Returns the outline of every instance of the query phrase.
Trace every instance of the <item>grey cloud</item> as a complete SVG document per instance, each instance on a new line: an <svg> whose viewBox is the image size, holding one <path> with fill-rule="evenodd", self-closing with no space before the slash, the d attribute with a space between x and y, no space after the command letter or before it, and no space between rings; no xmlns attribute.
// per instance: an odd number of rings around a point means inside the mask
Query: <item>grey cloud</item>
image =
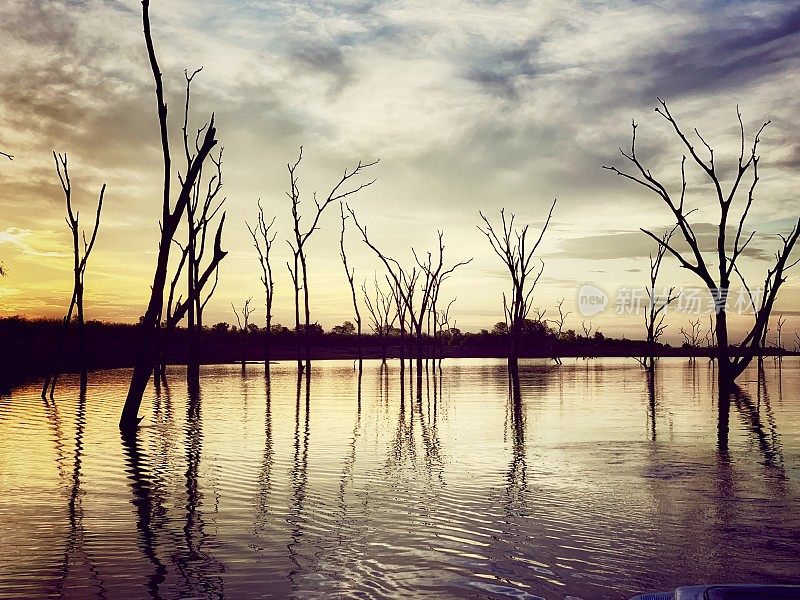
<svg viewBox="0 0 800 600"><path fill-rule="evenodd" d="M569 258L591 260L646 258L655 252L656 242L642 231L612 234L600 234L562 240L559 250L550 255L554 258ZM716 253L717 226L710 223L696 223L692 227L703 253ZM745 249L741 256L756 260L766 260L772 257L771 252L759 246L759 242L765 241L762 236L757 235ZM691 258L691 250L678 231L671 240L671 246L681 253L686 253L687 258ZM729 227L726 234L731 247L736 232L733 227ZM653 232L658 236L664 228L651 228ZM629 269L631 273L639 269ZM748 235L746 231L743 236Z"/></svg>
<svg viewBox="0 0 800 600"><path fill-rule="evenodd" d="M800 7L787 2L785 11L765 17L748 15L734 10L727 18L721 19L716 7L712 7L713 13L704 14L706 27L698 31L691 32L670 44L665 50L641 61L648 66L637 73L634 68L631 73L644 77L650 74L650 84L644 92L645 97L657 94L675 96L713 90L723 87L740 87L762 77L796 65L800 56Z"/></svg>

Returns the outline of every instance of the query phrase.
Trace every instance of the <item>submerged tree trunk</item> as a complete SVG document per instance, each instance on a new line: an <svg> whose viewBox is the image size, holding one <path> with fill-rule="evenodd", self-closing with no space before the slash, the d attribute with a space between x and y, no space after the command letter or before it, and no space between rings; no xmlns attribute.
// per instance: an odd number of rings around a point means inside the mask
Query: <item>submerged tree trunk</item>
<svg viewBox="0 0 800 600"><path fill-rule="evenodd" d="M164 98L162 78L155 53L150 31L149 0L143 0L143 28L151 68L155 81L164 170L161 233L155 271L148 305L139 327L139 339L131 382L119 423L121 429L130 430L139 424L138 412L145 389L152 373L155 359L159 353L160 318L163 312L164 296L172 241L190 197L191 192L200 172L203 163L217 142L213 114L205 130L203 138L185 176L174 209L171 208L170 196L171 186L171 164L168 135L167 108Z"/></svg>

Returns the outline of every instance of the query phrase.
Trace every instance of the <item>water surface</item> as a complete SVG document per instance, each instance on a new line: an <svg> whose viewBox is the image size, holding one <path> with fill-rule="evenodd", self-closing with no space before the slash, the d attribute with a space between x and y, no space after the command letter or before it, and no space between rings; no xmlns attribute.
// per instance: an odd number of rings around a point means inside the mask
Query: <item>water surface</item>
<svg viewBox="0 0 800 600"><path fill-rule="evenodd" d="M397 363L366 362L360 382L351 362L315 362L310 387L298 383L293 363L273 364L268 383L261 365L203 367L200 390L189 393L182 368L169 370L169 386L149 389L140 412L145 418L137 435L124 439L116 426L131 371L117 370L90 374L84 395L77 377L62 377L54 402L38 398L38 385L25 386L0 399L0 598L393 598L626 598L638 592L706 581L798 582L800 568L800 360L786 357L781 364L767 359L761 379L755 368L745 374L721 421L712 365L706 360L662 359L652 386L636 362L624 360L565 361L560 367L536 360L522 365L517 401L502 361L445 360L441 373L430 370L420 399L400 387Z"/></svg>

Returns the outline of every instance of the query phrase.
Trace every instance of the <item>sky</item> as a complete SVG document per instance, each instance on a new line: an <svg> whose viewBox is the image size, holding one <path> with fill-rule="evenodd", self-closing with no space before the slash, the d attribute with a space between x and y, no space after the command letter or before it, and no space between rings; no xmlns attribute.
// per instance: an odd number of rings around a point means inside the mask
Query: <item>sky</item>
<svg viewBox="0 0 800 600"><path fill-rule="evenodd" d="M293 2L154 0L151 9L153 38L167 89L174 160L179 168L184 69L204 68L193 83L191 126L200 127L214 111L224 157L223 172L226 218L219 288L206 309L205 322L235 321L231 307L253 296L254 322L263 324L264 310L259 265L244 221L254 222L259 197L277 228L275 321L290 325L293 318L291 282L286 267L291 229L287 165L305 147L299 173L304 215L313 209L312 192L326 193L348 166L381 159L361 181L378 180L349 200L376 245L408 266L414 261L411 251L435 250L437 230L443 230L448 263L474 258L448 281L441 296L456 299L452 312L460 329L475 331L502 319L502 291L510 286L506 272L477 228L480 210L496 221L502 206L537 235L552 201L559 200L538 254L546 266L532 301L550 318L560 297L569 312L566 325L580 331L584 321L610 335L642 336L642 315L628 314L619 300L646 285L653 243L638 228L664 229L672 224L667 206L648 191L601 168L606 165L626 166L617 148L630 146L631 120L637 121L637 154L656 177L677 191L683 149L667 122L652 110L661 96L689 135L696 128L713 147L720 174L729 182L739 154L738 104L749 139L767 118L772 120L761 136L759 182L746 229L758 231L741 265L753 288L760 286L781 232L788 233L800 212L800 98L800 2L669 2L377 0ZM86 273L86 318L133 322L144 312L155 265L162 170L154 90L141 29L141 4L127 0L5 0L0 6L0 150L14 155L13 162L0 158L0 258L9 274L0 280L0 315L61 316L71 295L71 253L64 202L51 153L68 152L75 202L88 229L102 183L107 184L101 227ZM312 318L327 328L353 317L349 290L338 252L339 206L331 206L308 244ZM711 242L718 208L709 183L697 166L687 162L687 202L700 237ZM786 315L785 341L800 331L800 271L795 270L784 285L775 312ZM358 281L383 276L381 266L351 227L346 234L348 257ZM578 290L587 283L609 294L607 310L589 317L579 314ZM701 283L667 257L660 281L689 290ZM693 315L673 310L665 338L675 341ZM742 331L751 317L734 317L733 328ZM737 216L746 197L733 204Z"/></svg>

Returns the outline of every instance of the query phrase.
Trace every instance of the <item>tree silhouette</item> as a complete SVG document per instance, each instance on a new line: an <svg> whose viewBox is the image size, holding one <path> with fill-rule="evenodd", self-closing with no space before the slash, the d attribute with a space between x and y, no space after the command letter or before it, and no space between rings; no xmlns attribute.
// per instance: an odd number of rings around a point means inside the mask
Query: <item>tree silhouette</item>
<svg viewBox="0 0 800 600"><path fill-rule="evenodd" d="M244 371L246 360L245 350L246 346L246 338L248 330L250 316L256 309L249 307L253 297L249 297L243 304L241 311L241 316L232 302L231 307L235 315L240 332L241 346L241 358L242 370Z"/></svg>
<svg viewBox="0 0 800 600"><path fill-rule="evenodd" d="M286 240L293 252L293 264L286 263L294 284L295 308L295 324L298 347L297 357L298 369L302 369L301 346L305 348L305 358L306 368L310 370L310 348L308 331L311 326L308 281L307 256L305 246L313 233L317 230L321 216L330 204L344 199L373 184L375 179L349 189L345 187L350 180L369 168L377 164L378 160L367 163L359 161L351 171L345 169L343 174L327 195L322 202L318 201L316 192L312 195L315 207L310 226L306 229L301 228L300 204L301 200L298 184L297 169L303 157L303 148L301 145L297 161L287 164L290 180L290 191L286 193L291 202L291 212L293 219L294 241ZM304 327L300 322L300 290L303 292Z"/></svg>
<svg viewBox="0 0 800 600"><path fill-rule="evenodd" d="M355 268L351 269L348 265L345 248L345 242L346 220L349 216L345 214L344 207L344 203L340 200L341 233L340 231L340 255L349 285L353 304L355 317L358 348L358 364L360 370L362 365L362 320L359 308L354 281Z"/></svg>
<svg viewBox="0 0 800 600"><path fill-rule="evenodd" d="M401 322L401 332L405 321L403 317L407 315L410 326L415 338L417 378L417 395L421 395L421 387L423 352L423 330L434 295L441 285L457 268L469 264L473 259L458 262L448 268L444 268L444 251L443 232L438 230L438 251L435 259L430 251L421 258L412 247L412 253L417 264L409 270L404 270L396 259L390 257L381 252L369 238L366 227L360 224L352 208L346 207L354 223L361 233L364 243L372 250L385 266L391 289L396 301L401 301L404 306L404 311L398 311ZM418 290L420 296L415 296Z"/></svg>
<svg viewBox="0 0 800 600"><path fill-rule="evenodd" d="M521 327L531 308L530 302L532 294L544 268L544 262L540 260L538 272L532 262L534 255L542 240L550 221L556 204L555 199L550 208L546 221L533 245L528 247L529 224L515 230L514 225L515 216L511 214L510 219L506 219L504 207L500 212L501 230L497 232L484 213L478 212L486 227L477 226L479 230L486 236L493 250L504 263L512 280L512 286L510 297L503 293L503 303L504 317L508 326L509 346L508 367L516 370L520 351L520 339Z"/></svg>
<svg viewBox="0 0 800 600"><path fill-rule="evenodd" d="M276 235L272 230L275 220L274 216L267 226L260 200L259 198L258 205L257 225L255 230L245 223L252 237L259 259L259 263L262 271L261 280L265 290L266 322L265 343L264 347L265 367L268 372L269 366L271 349L272 321L272 310L274 295L274 283L270 255Z"/></svg>
<svg viewBox="0 0 800 600"><path fill-rule="evenodd" d="M779 352L783 353L782 336L782 331L784 324L785 326L786 319L783 314L779 314L776 325L776 336L777 348Z"/></svg>
<svg viewBox="0 0 800 600"><path fill-rule="evenodd" d="M68 168L68 159L66 154L61 155L53 152L57 172L66 201L67 214L66 220L71 232L73 253L73 291L66 315L63 320L63 328L65 333L70 324L75 310L78 337L79 351L79 360L82 370L85 370L84 309L83 303L84 295L84 282L87 263L95 243L98 231L106 184L102 185L99 195L92 232L88 240L85 231L81 231L79 221L79 211L74 210L72 202L72 188ZM58 376L58 357L55 357L52 373L45 378L41 394L43 398L48 394L52 398L56 387Z"/></svg>
<svg viewBox="0 0 800 600"><path fill-rule="evenodd" d="M656 286L662 262L666 251L666 247L675 231L674 227L672 230L663 234L662 241L657 247L655 256L651 253L649 258L650 264L650 281L647 289L648 299L648 305L644 315L644 321L646 330L647 352L645 356L637 359L645 369L652 370L655 366L655 348L657 343L667 326L664 322L668 306L678 298L674 293L675 287L669 288L665 297L656 295Z"/></svg>
<svg viewBox="0 0 800 600"><path fill-rule="evenodd" d="M391 290L387 292L381 288L376 277L374 283L374 298L371 297L367 287L366 282L362 282L361 288L363 293L364 301L368 311L370 319L370 326L374 333L379 339L381 350L381 355L382 363L386 363L386 353L387 339L398 317L395 303L393 301L393 295Z"/></svg>
<svg viewBox="0 0 800 600"><path fill-rule="evenodd" d="M207 125L199 130L196 142L196 154L188 156L186 174L179 177L179 192L173 208L171 198L171 160L168 130L167 107L164 97L162 76L155 52L151 33L149 11L150 0L142 0L143 29L149 61L155 84L163 164L163 188L161 228L155 273L147 309L140 322L140 338L130 385L120 420L120 427L127 431L139 425L138 411L144 391L153 369L153 356L158 356L160 343L159 337L160 321L164 305L164 291L166 286L170 252L175 234L193 193L204 163L217 143L213 112ZM187 298L186 302L192 302L194 298ZM222 234L219 227L217 238Z"/></svg>
<svg viewBox="0 0 800 600"><path fill-rule="evenodd" d="M213 253L209 264L201 270L202 262L205 252L209 226L224 205L225 198L216 203L216 198L222 187L222 148L216 157L209 153L208 159L213 163L214 173L204 183L202 164L186 207L187 240L185 245L176 239L171 240L181 249L181 257L171 282L166 309L165 331L162 335L160 375L165 376L165 357L167 345L173 331L182 320L187 317L188 342L187 347L187 377L196 385L199 379L199 354L204 308L216 290L219 279L219 265L228 253L221 248L221 238L226 214L222 213L214 238ZM190 75L185 71L186 87L182 133L184 151L188 169L193 158L189 143L188 129L191 81L202 69L197 69ZM187 295L185 301L181 294L175 299L176 290L182 276L186 269ZM209 293L203 297L203 291L213 276L214 281ZM203 128L200 128L195 138L195 150Z"/></svg>
<svg viewBox="0 0 800 600"><path fill-rule="evenodd" d="M211 261L206 269L201 269L202 261L204 256L209 226L221 209L225 202L225 198L217 202L217 197L222 187L222 157L223 151L221 147L216 157L212 153L208 156L214 167L211 175L207 181L203 181L203 163L195 181L190 198L186 205L187 242L184 251L186 256L187 276L187 292L186 309L188 336L188 376L196 382L199 376L198 350L200 345L200 333L203 327L203 312L206 305L216 290L219 278L219 265L227 253L222 251L220 245L222 230L226 214L222 213L217 230ZM194 159L193 152L199 152L198 141L203 131L204 126L197 130L194 142L194 150L190 150L189 124L190 90L192 80L203 68L196 70L190 75L185 71L186 87L182 133L187 173ZM214 282L208 294L203 299L203 290L210 278L212 272L214 276ZM182 308L179 302L176 313Z"/></svg>
<svg viewBox="0 0 800 600"><path fill-rule="evenodd" d="M630 152L620 149L621 154L636 168L632 174L613 166L605 168L644 187L661 199L670 210L690 252L680 251L648 230L641 229L676 258L681 266L699 277L707 287L715 303L716 318L715 331L717 340L716 351L718 363L717 371L720 388L727 388L744 370L761 347L763 334L779 290L786 279L786 272L799 261L789 262L789 257L800 233L800 217L787 236L780 235L783 245L775 255L775 263L767 272L760 306L755 308L754 324L739 346L729 343L726 302L732 277L736 275L749 293L749 287L737 265L737 261L755 236L755 231L743 235L746 219L753 202L758 179L759 158L757 151L761 133L771 121L766 121L758 130L753 139L751 147L747 151L742 115L736 107L740 132L740 151L732 182L726 189L717 168L713 149L695 128L695 134L707 153L709 158L702 157L672 115L665 102L660 99L655 111L669 123L693 160L712 185L719 212L717 239L714 261L717 272L715 277L712 264L706 259L697 236L688 218L695 211L685 209L686 183L685 167L686 155L681 159L681 184L678 199L674 198L670 191L645 168L636 154L636 123L632 122L632 138ZM744 178L749 172L752 178L734 235L727 230L732 207Z"/></svg>

